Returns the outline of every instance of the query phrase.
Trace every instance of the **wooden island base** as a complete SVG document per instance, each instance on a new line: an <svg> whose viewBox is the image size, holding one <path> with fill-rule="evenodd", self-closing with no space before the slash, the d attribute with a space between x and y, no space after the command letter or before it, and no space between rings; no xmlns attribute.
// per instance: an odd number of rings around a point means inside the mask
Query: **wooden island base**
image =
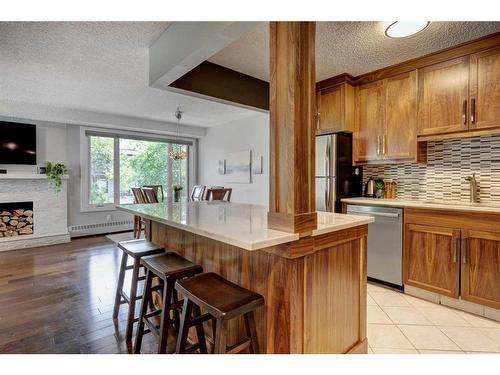
<svg viewBox="0 0 500 375"><path fill-rule="evenodd" d="M367 353L366 326L366 246L367 224L322 235L306 237L294 242L265 248L260 250L247 250L153 221L148 221L148 236L152 241L178 253L187 259L201 265L205 272L214 272L239 285L261 294L265 299L265 306L256 311L256 320L260 349L264 353ZM244 337L244 326L242 321L231 321L228 327L228 345L233 345ZM211 329L206 322L207 339L211 341Z"/></svg>

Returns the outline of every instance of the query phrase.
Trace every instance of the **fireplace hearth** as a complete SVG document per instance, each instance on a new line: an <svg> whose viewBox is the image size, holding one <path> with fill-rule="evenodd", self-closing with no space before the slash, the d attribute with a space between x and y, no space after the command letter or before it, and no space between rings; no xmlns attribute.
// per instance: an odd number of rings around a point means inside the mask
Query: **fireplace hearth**
<svg viewBox="0 0 500 375"><path fill-rule="evenodd" d="M13 202L11 203L0 203L0 238L7 237L12 237L33 234L34 230L33 207L33 202Z"/></svg>

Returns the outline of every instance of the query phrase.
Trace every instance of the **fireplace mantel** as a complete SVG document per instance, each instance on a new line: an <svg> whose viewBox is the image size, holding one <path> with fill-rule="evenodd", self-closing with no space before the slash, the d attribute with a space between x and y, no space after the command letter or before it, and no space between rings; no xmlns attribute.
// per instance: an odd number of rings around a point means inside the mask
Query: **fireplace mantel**
<svg viewBox="0 0 500 375"><path fill-rule="evenodd" d="M0 174L0 180L18 179L22 180L35 179L40 179L42 180L47 179L47 175L43 174L35 174L15 173L11 173L9 174ZM69 178L67 174L61 177L66 180Z"/></svg>
<svg viewBox="0 0 500 375"><path fill-rule="evenodd" d="M39 174L19 173L13 173L9 174L0 174L0 203L7 203L33 201L33 217L34 223L33 227L34 233L0 238L0 251L13 250L62 243L70 241L67 222L67 187L68 177L64 176L60 192L56 193L50 185L46 175Z"/></svg>

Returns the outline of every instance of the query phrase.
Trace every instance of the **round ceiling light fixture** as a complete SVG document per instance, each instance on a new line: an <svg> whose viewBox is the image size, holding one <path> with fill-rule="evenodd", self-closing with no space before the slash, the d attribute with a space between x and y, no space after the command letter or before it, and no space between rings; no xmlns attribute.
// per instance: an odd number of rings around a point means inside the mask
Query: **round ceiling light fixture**
<svg viewBox="0 0 500 375"><path fill-rule="evenodd" d="M402 38L410 36L415 34L425 29L430 23L429 21L394 21L392 22L386 23L385 31L385 35L391 38Z"/></svg>

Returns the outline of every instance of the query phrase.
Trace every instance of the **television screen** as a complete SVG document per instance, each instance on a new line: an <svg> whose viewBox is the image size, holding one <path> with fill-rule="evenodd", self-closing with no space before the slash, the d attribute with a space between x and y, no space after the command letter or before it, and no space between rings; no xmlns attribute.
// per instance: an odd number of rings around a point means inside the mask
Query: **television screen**
<svg viewBox="0 0 500 375"><path fill-rule="evenodd" d="M0 164L13 164L36 165L36 125L0 121Z"/></svg>

